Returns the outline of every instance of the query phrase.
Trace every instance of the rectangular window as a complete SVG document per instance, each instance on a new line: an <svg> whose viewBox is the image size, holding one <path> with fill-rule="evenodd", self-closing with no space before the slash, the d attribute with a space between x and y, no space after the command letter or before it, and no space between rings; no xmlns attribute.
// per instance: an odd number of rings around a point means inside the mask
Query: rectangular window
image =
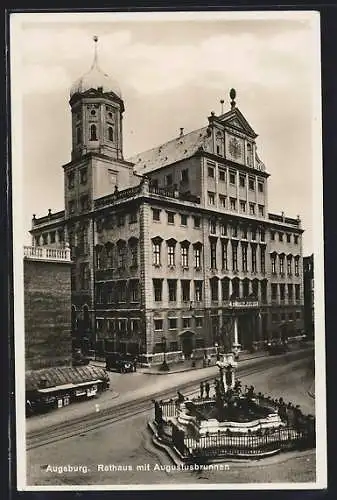
<svg viewBox="0 0 337 500"><path fill-rule="evenodd" d="M242 253L242 271L247 272L247 245L242 245L242 249L241 247Z"/></svg>
<svg viewBox="0 0 337 500"><path fill-rule="evenodd" d="M188 255L188 251L189 249L187 245L185 245L181 247L181 264L183 268L188 268L189 262Z"/></svg>
<svg viewBox="0 0 337 500"><path fill-rule="evenodd" d="M214 301L218 301L218 279L212 279L210 280L211 296L211 300Z"/></svg>
<svg viewBox="0 0 337 500"><path fill-rule="evenodd" d="M244 201L240 201L240 211L243 213L247 212L246 211L246 202Z"/></svg>
<svg viewBox="0 0 337 500"><path fill-rule="evenodd" d="M132 302L138 302L139 300L139 285L138 281L134 280L132 280L131 279L129 288L130 300Z"/></svg>
<svg viewBox="0 0 337 500"><path fill-rule="evenodd" d="M252 272L257 272L257 268L256 251L256 246L254 245L251 246L251 250L252 268Z"/></svg>
<svg viewBox="0 0 337 500"><path fill-rule="evenodd" d="M258 191L261 193L265 192L264 191L264 182L262 181L258 181Z"/></svg>
<svg viewBox="0 0 337 500"><path fill-rule="evenodd" d="M285 300L285 284L281 284L279 285L280 287L280 300L283 301Z"/></svg>
<svg viewBox="0 0 337 500"><path fill-rule="evenodd" d="M298 235L294 235L294 244L298 244L298 237L299 239Z"/></svg>
<svg viewBox="0 0 337 500"><path fill-rule="evenodd" d="M200 269L201 267L201 247L199 246L195 246L194 249L194 264L196 269Z"/></svg>
<svg viewBox="0 0 337 500"><path fill-rule="evenodd" d="M226 208L226 196L220 195L219 196L220 206L224 208Z"/></svg>
<svg viewBox="0 0 337 500"><path fill-rule="evenodd" d="M255 228L252 228L251 235L251 239L254 241L256 241L257 237L257 232Z"/></svg>
<svg viewBox="0 0 337 500"><path fill-rule="evenodd" d="M211 239L210 242L210 263L211 269L216 269L217 265L216 260L216 255L217 241L213 239Z"/></svg>
<svg viewBox="0 0 337 500"><path fill-rule="evenodd" d="M85 196L81 196L80 201L80 203L81 211L88 210L89 208L89 199L88 195L83 195Z"/></svg>
<svg viewBox="0 0 337 500"><path fill-rule="evenodd" d="M80 170L80 183L82 184L86 184L87 182L87 168L83 168L81 169Z"/></svg>
<svg viewBox="0 0 337 500"><path fill-rule="evenodd" d="M288 300L291 304L293 301L293 284L288 284Z"/></svg>
<svg viewBox="0 0 337 500"><path fill-rule="evenodd" d="M290 243L291 241L291 235L289 234L286 235L287 241L287 243Z"/></svg>
<svg viewBox="0 0 337 500"><path fill-rule="evenodd" d="M176 329L177 327L177 318L169 318L168 321L169 325L169 329Z"/></svg>
<svg viewBox="0 0 337 500"><path fill-rule="evenodd" d="M171 302L175 302L177 299L177 280L168 280L168 287L169 301Z"/></svg>
<svg viewBox="0 0 337 500"><path fill-rule="evenodd" d="M233 271L238 271L237 254L237 244L233 244L232 242L232 267Z"/></svg>
<svg viewBox="0 0 337 500"><path fill-rule="evenodd" d="M165 185L167 186L171 186L173 183L173 178L172 174L169 174L165 176Z"/></svg>
<svg viewBox="0 0 337 500"><path fill-rule="evenodd" d="M283 242L283 233L281 232L278 233L279 239L280 240L278 241Z"/></svg>
<svg viewBox="0 0 337 500"><path fill-rule="evenodd" d="M118 251L117 255L118 259L118 267L119 269L123 269L125 268L126 254L126 249L124 245L122 245L118 247Z"/></svg>
<svg viewBox="0 0 337 500"><path fill-rule="evenodd" d="M251 215L255 215L255 204L253 203L249 203L250 216Z"/></svg>
<svg viewBox="0 0 337 500"><path fill-rule="evenodd" d="M132 212L129 216L129 224L137 223L137 212L135 211L136 212Z"/></svg>
<svg viewBox="0 0 337 500"><path fill-rule="evenodd" d="M188 183L189 180L188 169L183 169L181 172L181 182L184 183Z"/></svg>
<svg viewBox="0 0 337 500"><path fill-rule="evenodd" d="M224 270L228 270L228 250L227 252L228 242L226 241L222 241L222 269Z"/></svg>
<svg viewBox="0 0 337 500"><path fill-rule="evenodd" d="M189 328L190 328L191 322L191 318L183 318L183 327L184 329Z"/></svg>
<svg viewBox="0 0 337 500"><path fill-rule="evenodd" d="M253 178L249 178L249 190L250 190L254 191L255 189L255 179Z"/></svg>
<svg viewBox="0 0 337 500"><path fill-rule="evenodd" d="M242 229L242 237L243 239L247 239L248 237L248 232L247 227L243 226Z"/></svg>
<svg viewBox="0 0 337 500"><path fill-rule="evenodd" d="M181 282L182 298L183 302L189 302L190 300L190 280L181 280Z"/></svg>
<svg viewBox="0 0 337 500"><path fill-rule="evenodd" d="M208 201L209 205L215 205L215 194L212 192L208 192Z"/></svg>
<svg viewBox="0 0 337 500"><path fill-rule="evenodd" d="M208 167L208 177L214 178L214 174L215 170L213 167Z"/></svg>
<svg viewBox="0 0 337 500"><path fill-rule="evenodd" d="M292 260L290 256L288 256L287 261L287 273L290 277L292 274Z"/></svg>
<svg viewBox="0 0 337 500"><path fill-rule="evenodd" d="M125 222L125 218L124 214L120 214L119 216L118 214L117 221L117 225L120 227L124 226Z"/></svg>
<svg viewBox="0 0 337 500"><path fill-rule="evenodd" d="M271 241L274 241L275 239L275 232L273 231L270 232Z"/></svg>
<svg viewBox="0 0 337 500"><path fill-rule="evenodd" d="M167 220L169 224L174 224L174 220L175 214L174 212L167 212Z"/></svg>
<svg viewBox="0 0 337 500"><path fill-rule="evenodd" d="M275 255L271 255L271 260L272 274L276 274L276 257Z"/></svg>
<svg viewBox="0 0 337 500"><path fill-rule="evenodd" d="M295 271L295 276L299 276L299 257L295 257L295 266L294 273Z"/></svg>
<svg viewBox="0 0 337 500"><path fill-rule="evenodd" d="M74 172L72 172L68 174L68 189L73 189L75 184L75 176Z"/></svg>
<svg viewBox="0 0 337 500"><path fill-rule="evenodd" d="M203 296L203 282L201 281L194 281L195 297L195 301L197 302L201 302L203 299L202 294Z"/></svg>
<svg viewBox="0 0 337 500"><path fill-rule="evenodd" d="M227 181L226 180L226 171L221 169L219 169L219 180L223 182Z"/></svg>
<svg viewBox="0 0 337 500"><path fill-rule="evenodd" d="M187 215L183 214L181 214L181 225L183 226L187 226Z"/></svg>
<svg viewBox="0 0 337 500"><path fill-rule="evenodd" d="M262 217L264 217L264 206L262 205L258 205L259 216Z"/></svg>
<svg viewBox="0 0 337 500"><path fill-rule="evenodd" d="M175 266L175 245L171 244L169 245L168 246L168 265L171 266Z"/></svg>
<svg viewBox="0 0 337 500"><path fill-rule="evenodd" d="M80 280L81 288L82 290L86 290L89 288L90 272L89 266L88 263L81 263L80 266Z"/></svg>
<svg viewBox="0 0 337 500"><path fill-rule="evenodd" d="M244 175L239 175L239 183L240 187L244 188L245 186L245 184L246 180Z"/></svg>
<svg viewBox="0 0 337 500"><path fill-rule="evenodd" d="M63 230L58 230L58 238L60 243L64 241L64 234Z"/></svg>
<svg viewBox="0 0 337 500"><path fill-rule="evenodd" d="M279 258L280 274L283 275L284 273L284 256L282 255L280 255Z"/></svg>
<svg viewBox="0 0 337 500"><path fill-rule="evenodd" d="M230 184L235 185L236 183L236 172L230 171L229 174L229 180Z"/></svg>
<svg viewBox="0 0 337 500"><path fill-rule="evenodd" d="M260 247L260 263L261 273L265 273L265 248Z"/></svg>
<svg viewBox="0 0 337 500"><path fill-rule="evenodd" d="M193 217L194 221L194 228L200 228L201 222L201 218L197 216L195 216Z"/></svg>
<svg viewBox="0 0 337 500"><path fill-rule="evenodd" d="M154 295L154 300L157 302L162 301L162 280L160 279L153 279Z"/></svg>
<svg viewBox="0 0 337 500"><path fill-rule="evenodd" d="M227 279L223 279L222 282L222 300L226 300L225 301L229 300L229 280Z"/></svg>
<svg viewBox="0 0 337 500"><path fill-rule="evenodd" d="M201 317L196 317L195 320L195 324L196 328L201 328L203 325L203 318Z"/></svg>
<svg viewBox="0 0 337 500"><path fill-rule="evenodd" d="M50 232L50 243L55 243L56 234L55 231L51 231L53 232Z"/></svg>
<svg viewBox="0 0 337 500"><path fill-rule="evenodd" d="M271 284L271 297L273 301L276 301L277 299L277 284Z"/></svg>
<svg viewBox="0 0 337 500"><path fill-rule="evenodd" d="M220 232L221 236L226 236L227 234L227 225L225 223L221 223L220 228Z"/></svg>
<svg viewBox="0 0 337 500"><path fill-rule="evenodd" d="M161 319L154 319L154 330L156 331L163 330L163 320Z"/></svg>
<svg viewBox="0 0 337 500"><path fill-rule="evenodd" d="M160 266L161 262L161 244L158 242L154 242L152 243L153 255L153 265Z"/></svg>
<svg viewBox="0 0 337 500"><path fill-rule="evenodd" d="M237 226L232 226L232 237L237 238L238 234L238 230Z"/></svg>
<svg viewBox="0 0 337 500"><path fill-rule="evenodd" d="M265 242L265 232L264 230L260 230L260 240L261 242Z"/></svg>
<svg viewBox="0 0 337 500"><path fill-rule="evenodd" d="M160 210L158 209L153 208L152 211L152 220L155 221L160 221Z"/></svg>
<svg viewBox="0 0 337 500"><path fill-rule="evenodd" d="M232 210L236 210L236 199L234 198L230 198L230 209Z"/></svg>
<svg viewBox="0 0 337 500"><path fill-rule="evenodd" d="M300 311L296 311L296 320L300 320L301 318L301 312Z"/></svg>
<svg viewBox="0 0 337 500"><path fill-rule="evenodd" d="M216 234L216 221L213 219L212 218L209 222L209 228L210 234Z"/></svg>
<svg viewBox="0 0 337 500"><path fill-rule="evenodd" d="M131 258L131 266L133 267L137 267L138 265L138 246L135 244L134 244L130 246Z"/></svg>

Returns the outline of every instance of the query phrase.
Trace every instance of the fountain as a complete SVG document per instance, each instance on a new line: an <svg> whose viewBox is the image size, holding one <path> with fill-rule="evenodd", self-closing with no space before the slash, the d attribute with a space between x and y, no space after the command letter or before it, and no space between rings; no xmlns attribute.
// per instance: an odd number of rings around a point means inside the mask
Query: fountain
<svg viewBox="0 0 337 500"><path fill-rule="evenodd" d="M256 392L253 386L243 388L240 380L236 379L237 364L231 343L227 340L224 347L224 351L216 363L219 369L219 378L215 378L213 394L203 395L203 382L201 385L199 397L187 398L179 392L176 400L155 402L155 420L149 424L155 438L179 454L180 459L196 461L210 461L225 457L252 458L268 456L284 450L315 446L315 420L312 415L304 416L299 408L290 404L286 405L282 398L276 400Z"/></svg>

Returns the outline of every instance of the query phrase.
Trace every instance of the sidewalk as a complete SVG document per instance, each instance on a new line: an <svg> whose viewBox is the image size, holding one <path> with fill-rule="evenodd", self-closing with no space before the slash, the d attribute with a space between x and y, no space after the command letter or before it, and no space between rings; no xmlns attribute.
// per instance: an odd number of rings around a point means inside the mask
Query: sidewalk
<svg viewBox="0 0 337 500"><path fill-rule="evenodd" d="M203 366L203 359L195 360L196 366L192 368L192 360L187 360L179 362L173 363L169 363L170 371L159 371L160 364L150 367L137 367L138 372L150 375L168 375L183 372L190 371L207 368L208 366ZM248 351L244 351L240 352L238 362L242 361L261 357L268 356L268 352L264 350L253 353L249 353ZM105 362L98 361L92 360L90 364L101 367L105 368ZM216 362L216 358L212 358L212 362L209 366L215 366Z"/></svg>

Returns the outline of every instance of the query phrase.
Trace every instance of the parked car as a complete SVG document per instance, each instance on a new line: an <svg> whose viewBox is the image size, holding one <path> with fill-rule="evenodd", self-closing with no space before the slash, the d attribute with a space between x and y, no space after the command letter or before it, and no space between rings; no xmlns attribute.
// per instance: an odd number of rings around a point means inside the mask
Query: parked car
<svg viewBox="0 0 337 500"><path fill-rule="evenodd" d="M83 355L81 349L77 349L73 352L72 361L72 365L75 366L84 366L89 364L90 360L90 358Z"/></svg>
<svg viewBox="0 0 337 500"><path fill-rule="evenodd" d="M119 371L120 373L135 372L137 368L137 360L134 355L128 354L124 354L116 352L112 353L106 353L106 370L110 371L115 370Z"/></svg>
<svg viewBox="0 0 337 500"><path fill-rule="evenodd" d="M268 350L270 355L283 354L287 352L288 350L288 344L286 340L278 339L273 339L267 344L267 348Z"/></svg>

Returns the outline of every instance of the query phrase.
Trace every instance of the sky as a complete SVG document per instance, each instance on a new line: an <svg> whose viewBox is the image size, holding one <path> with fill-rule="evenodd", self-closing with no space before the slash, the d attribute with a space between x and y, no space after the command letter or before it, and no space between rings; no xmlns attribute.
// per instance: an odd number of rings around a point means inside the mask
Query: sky
<svg viewBox="0 0 337 500"><path fill-rule="evenodd" d="M33 212L39 217L47 214L49 207L53 212L63 209L63 165L71 159L71 117L69 103L69 90L74 81L89 70L93 57L93 35L99 36L98 55L100 68L119 83L125 105L124 121L124 155L125 159L177 137L182 126L185 133L207 125L210 112L221 113L220 99L224 99L225 112L230 106L229 89L235 87L237 106L257 133L258 152L269 173L269 211L291 217L301 216L304 231L303 252L305 256L313 251L313 230L315 206L314 192L323 188L312 179L320 179L320 159L315 156L321 140L319 133L320 114L315 105L320 99L318 64L317 34L313 27L318 21L303 13L293 12L290 17L277 12L265 19L256 13L236 16L226 13L191 18L191 14L134 14L95 16L91 14L15 14L12 30L12 51L16 61L12 65L11 85L13 90L12 108L22 133L17 132L17 142L20 152L19 160L12 164L21 174L22 209L24 242L30 244L29 231ZM13 137L19 128L13 127Z"/></svg>

